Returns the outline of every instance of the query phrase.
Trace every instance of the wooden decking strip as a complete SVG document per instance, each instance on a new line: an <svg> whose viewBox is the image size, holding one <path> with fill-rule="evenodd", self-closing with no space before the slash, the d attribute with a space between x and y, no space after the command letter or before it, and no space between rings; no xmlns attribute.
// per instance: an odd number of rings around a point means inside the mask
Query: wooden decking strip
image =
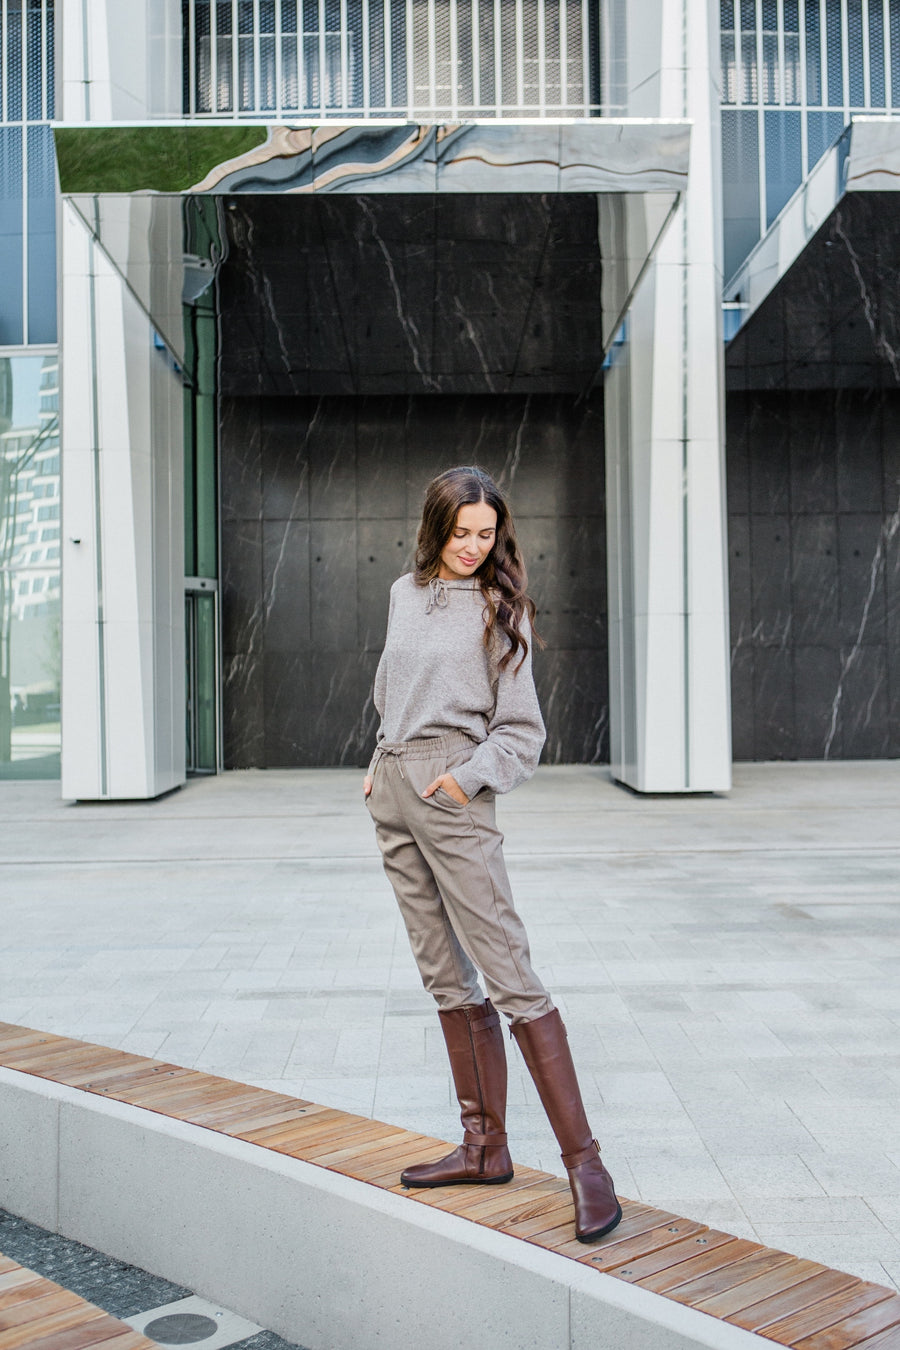
<svg viewBox="0 0 900 1350"><path fill-rule="evenodd" d="M12 1259L0 1254L0 1350L89 1350L102 1344L103 1350L158 1350L157 1344L119 1320L57 1284L21 1266Z"/></svg>
<svg viewBox="0 0 900 1350"><path fill-rule="evenodd" d="M399 1184L400 1165L437 1159L447 1151L447 1143L307 1101L158 1061L0 1022L0 1066L101 1095L286 1154L527 1241L796 1350L900 1350L900 1296L892 1290L624 1198L621 1225L598 1244L584 1245L574 1240L572 1211L567 1181L529 1168L518 1168L513 1182L496 1188L459 1187L409 1192ZM26 1341L42 1350L79 1350L94 1343L79 1323L61 1339ZM110 1350L138 1350L152 1343L118 1324L102 1336ZM27 1343L6 1329L3 1277L0 1273L0 1350L11 1350Z"/></svg>

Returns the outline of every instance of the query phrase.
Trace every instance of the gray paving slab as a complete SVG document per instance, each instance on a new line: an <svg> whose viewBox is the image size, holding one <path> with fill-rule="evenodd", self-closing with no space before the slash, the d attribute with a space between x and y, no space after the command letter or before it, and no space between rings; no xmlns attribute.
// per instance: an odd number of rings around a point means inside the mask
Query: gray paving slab
<svg viewBox="0 0 900 1350"><path fill-rule="evenodd" d="M738 765L729 796L639 798L615 786L604 768L543 767L531 783L500 803L509 867L536 961L566 1018L592 1118L621 1191L887 1284L900 1281L900 762ZM55 784L0 782L0 1018L172 1060L450 1138L456 1134L453 1094L434 1011L421 986L378 857L355 771L232 773L198 781L156 803L80 805L59 801ZM510 1044L510 1135L518 1161L559 1173L558 1154L528 1075Z"/></svg>

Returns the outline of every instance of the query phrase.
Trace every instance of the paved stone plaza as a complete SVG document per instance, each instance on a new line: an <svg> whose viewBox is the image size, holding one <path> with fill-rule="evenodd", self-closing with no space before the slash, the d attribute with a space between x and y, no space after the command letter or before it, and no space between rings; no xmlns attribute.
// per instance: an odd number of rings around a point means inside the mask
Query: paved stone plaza
<svg viewBox="0 0 900 1350"><path fill-rule="evenodd" d="M881 1282L900 1285L900 762L739 765L730 797L640 799L614 786L603 768L546 768L500 806L513 882L539 968L565 1015L595 1129L620 1192ZM74 805L59 801L56 783L0 783L0 1019L132 1050L291 1093L443 1137L455 1138L457 1117L437 1018L421 986L381 868L357 771L321 770L229 774L196 781L156 804ZM560 1173L553 1139L515 1046L510 1042L510 1137L514 1159Z"/></svg>

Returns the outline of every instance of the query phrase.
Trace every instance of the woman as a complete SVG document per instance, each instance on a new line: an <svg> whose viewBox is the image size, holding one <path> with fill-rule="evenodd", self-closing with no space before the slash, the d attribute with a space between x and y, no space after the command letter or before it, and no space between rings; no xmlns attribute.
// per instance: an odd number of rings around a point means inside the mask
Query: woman
<svg viewBox="0 0 900 1350"><path fill-rule="evenodd" d="M505 1183L514 1176L505 1129L507 1068L498 1008L509 1020L562 1151L574 1199L577 1238L593 1242L615 1227L622 1213L586 1118L562 1020L531 965L527 936L513 904L495 817L495 794L510 791L534 773L545 737L531 669L533 603L526 594L526 576L507 505L491 477L476 467L451 468L431 482L426 494L414 570L392 586L386 643L375 678L375 705L382 719L376 749L364 785L386 871L396 894L423 982L437 1002L464 1128L463 1143L439 1162L406 1168L400 1180L409 1187ZM477 980L481 970L490 997L485 1000Z"/></svg>

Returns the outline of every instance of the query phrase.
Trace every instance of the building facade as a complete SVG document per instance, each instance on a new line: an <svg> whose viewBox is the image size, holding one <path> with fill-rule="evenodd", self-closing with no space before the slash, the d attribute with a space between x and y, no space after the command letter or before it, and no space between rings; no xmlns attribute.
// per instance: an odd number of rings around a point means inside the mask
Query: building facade
<svg viewBox="0 0 900 1350"><path fill-rule="evenodd" d="M58 747L59 555L62 548L62 792L74 798L154 797L196 772L242 767L364 764L376 732L370 693L392 579L410 565L418 507L427 479L451 462L482 462L507 489L520 526L547 646L535 663L552 762L609 763L616 779L639 791L726 791L732 759L894 756L900 752L900 471L893 433L898 375L885 267L892 245L893 101L900 101L900 8L891 0L641 0L237 0L138 0L126 33L110 0L5 1L7 71L18 71L19 102L4 74L4 255L18 260L0 294L4 538L0 554L9 712L2 772L51 772ZM59 258L64 539L60 535L55 326L48 248ZM55 96L59 211L47 184Z"/></svg>

